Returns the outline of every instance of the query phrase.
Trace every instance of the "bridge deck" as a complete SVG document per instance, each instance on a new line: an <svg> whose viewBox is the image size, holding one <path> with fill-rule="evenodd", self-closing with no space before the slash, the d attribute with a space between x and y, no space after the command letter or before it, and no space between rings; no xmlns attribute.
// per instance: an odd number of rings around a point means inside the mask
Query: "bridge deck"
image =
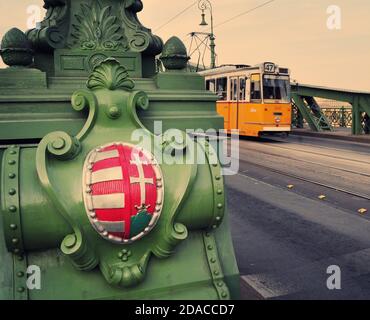
<svg viewBox="0 0 370 320"><path fill-rule="evenodd" d="M243 139L240 144L240 166L238 174L226 178L228 190L228 206L230 210L233 239L243 283L244 299L336 299L340 298L355 299L370 299L370 213L360 214L358 210L364 208L370 209L370 149L368 144L355 143L337 140L292 136L285 140L276 138L260 140ZM328 277L327 268L332 265L338 265L342 272L342 290L334 291L327 290L326 282ZM325 200L318 199L324 194Z"/></svg>

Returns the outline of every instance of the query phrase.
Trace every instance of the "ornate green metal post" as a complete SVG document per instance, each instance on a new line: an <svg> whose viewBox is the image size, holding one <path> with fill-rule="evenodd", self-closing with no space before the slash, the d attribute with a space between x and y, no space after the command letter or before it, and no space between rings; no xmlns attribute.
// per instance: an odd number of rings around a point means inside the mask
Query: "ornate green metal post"
<svg viewBox="0 0 370 320"><path fill-rule="evenodd" d="M341 110L340 113L340 127L345 128L347 126L346 123L346 112L345 107L342 106L340 110Z"/></svg>
<svg viewBox="0 0 370 320"><path fill-rule="evenodd" d="M162 40L140 24L136 14L144 8L141 0L45 0L46 16L40 27L24 33L17 29L10 30L3 38L1 56L9 68L0 70L0 115L2 119L0 143L9 147L0 149L1 176L0 181L0 282L0 299L224 299L239 298L239 277L231 240L221 166L217 157L217 148L206 141L194 141L186 134L185 129L221 129L224 121L217 114L215 104L217 97L205 91L203 78L196 74L186 72L187 52L182 42L174 36L163 45ZM41 268L41 289L30 288L27 283L27 272L30 265ZM157 73L157 54L167 71Z"/></svg>
<svg viewBox="0 0 370 320"><path fill-rule="evenodd" d="M359 102L359 98L360 97L356 96L354 97L354 101L352 105L352 134L357 135L359 135L363 133L363 130L361 122L361 114Z"/></svg>

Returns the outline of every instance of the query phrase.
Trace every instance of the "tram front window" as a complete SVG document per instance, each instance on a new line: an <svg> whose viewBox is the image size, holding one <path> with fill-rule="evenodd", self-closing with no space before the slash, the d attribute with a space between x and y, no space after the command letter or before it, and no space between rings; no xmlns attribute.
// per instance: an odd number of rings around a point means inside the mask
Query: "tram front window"
<svg viewBox="0 0 370 320"><path fill-rule="evenodd" d="M263 82L263 95L265 100L279 100L283 102L287 102L287 104L290 100L290 84L289 77L282 77L270 75L264 75Z"/></svg>

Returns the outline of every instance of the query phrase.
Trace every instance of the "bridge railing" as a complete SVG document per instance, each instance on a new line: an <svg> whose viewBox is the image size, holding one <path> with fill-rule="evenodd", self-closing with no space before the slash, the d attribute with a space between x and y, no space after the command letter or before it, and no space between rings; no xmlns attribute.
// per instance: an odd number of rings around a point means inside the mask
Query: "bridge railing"
<svg viewBox="0 0 370 320"><path fill-rule="evenodd" d="M331 126L335 128L351 128L352 126L353 119L352 108L345 107L342 107L338 108L322 108L322 110L325 115L329 121Z"/></svg>
<svg viewBox="0 0 370 320"><path fill-rule="evenodd" d="M353 112L351 107L325 107L321 109L323 113L328 120L331 127L336 128L352 128L353 124ZM298 128L303 128L307 123L303 117L301 116L297 107L293 105L293 117L292 124L293 122L293 127ZM361 123L365 133L368 134L370 133L370 124L367 118L366 113L362 113L361 118Z"/></svg>

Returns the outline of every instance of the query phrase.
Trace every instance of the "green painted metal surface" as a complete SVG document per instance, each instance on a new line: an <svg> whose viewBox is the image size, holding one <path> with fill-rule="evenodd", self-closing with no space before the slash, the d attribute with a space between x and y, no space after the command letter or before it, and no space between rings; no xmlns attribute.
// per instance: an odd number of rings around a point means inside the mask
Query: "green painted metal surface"
<svg viewBox="0 0 370 320"><path fill-rule="evenodd" d="M206 92L203 79L199 75L186 72L187 53L178 38L171 38L165 45L137 20L137 14L144 7L140 0L73 0L44 1L47 14L40 28L24 32L13 28L3 38L1 56L10 67L0 70L0 142L1 176L0 181L1 213L0 234L0 299L229 299L239 297L239 276L230 235L221 166L217 159L215 146L205 141L194 141L185 134L186 129L222 129L224 120L216 113L216 97ZM138 150L150 160L134 160L135 166L151 166L156 178L156 197L155 209L143 203L131 219L132 227L130 238L104 228L97 209L116 205L112 197L103 201L94 197L95 176L93 170L95 158L123 149ZM34 265L41 270L41 288L30 287L27 272ZM161 53L166 71L157 74L155 56ZM124 195L125 199L146 198L140 183L140 190ZM184 161L202 154L205 161L200 163ZM175 141L170 133L175 131L184 139ZM157 133L157 121L161 121L162 133ZM118 179L107 172L106 181ZM152 221L146 219L154 209ZM125 166L120 162L124 174Z"/></svg>
<svg viewBox="0 0 370 320"><path fill-rule="evenodd" d="M297 84L292 84L292 99L299 109L302 115L310 127L314 131L322 131L330 129L330 125L324 114L321 110L317 103L314 102L314 98L322 98L344 102L350 103L352 106L352 134L357 135L364 134L369 134L368 125L369 127L370 105L370 93L364 92L345 90ZM304 101L308 99L310 101Z"/></svg>
<svg viewBox="0 0 370 320"><path fill-rule="evenodd" d="M292 98L299 111L300 115L305 119L309 126L311 130L316 131L332 131L332 128L328 120L325 115L316 101L313 97L301 96L293 92Z"/></svg>

